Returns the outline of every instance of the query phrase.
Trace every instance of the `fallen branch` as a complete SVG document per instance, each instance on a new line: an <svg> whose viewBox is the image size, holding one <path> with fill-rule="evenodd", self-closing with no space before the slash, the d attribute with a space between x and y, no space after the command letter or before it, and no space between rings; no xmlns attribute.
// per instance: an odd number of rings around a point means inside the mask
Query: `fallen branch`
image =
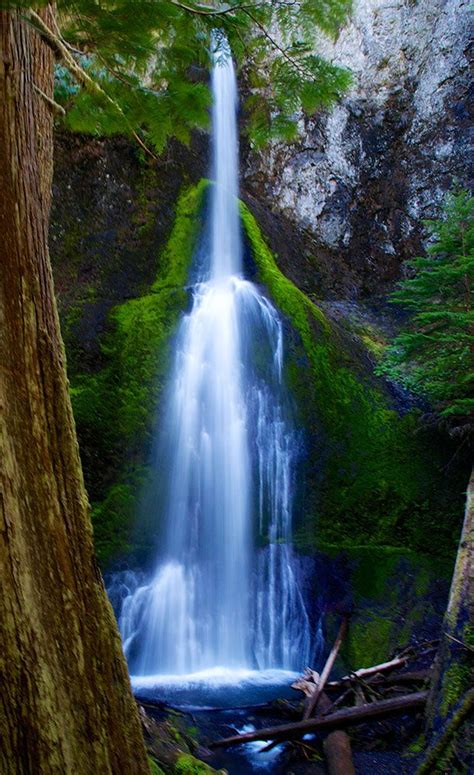
<svg viewBox="0 0 474 775"><path fill-rule="evenodd" d="M328 688L339 688L343 685L348 683L356 677L365 677L379 673L389 671L395 669L395 668L404 666L409 661L410 657L406 656L407 657L399 657L384 663L379 664L368 668L361 668L348 675L344 676L337 681L328 683Z"/></svg>
<svg viewBox="0 0 474 775"><path fill-rule="evenodd" d="M376 674L368 679L367 685L370 687L379 687L382 691L386 688L394 687L396 688L400 685L427 682L430 676L430 668L417 671L412 671L404 673L398 673L391 675L380 675ZM346 690L333 701L329 707L322 712L326 715L345 702L348 698L355 691L354 682L352 680ZM346 684L345 682L337 686L327 684L327 689L331 691L335 692Z"/></svg>
<svg viewBox="0 0 474 775"><path fill-rule="evenodd" d="M344 638L348 627L348 618L344 617L341 623L338 634L330 653L327 659L315 690L308 698L305 704L303 719L309 719L314 711L323 692Z"/></svg>
<svg viewBox="0 0 474 775"><path fill-rule="evenodd" d="M424 707L428 694L427 690L415 693L368 704L358 707L354 707L335 712L327 716L321 716L289 724L266 728L230 737L211 743L211 748L227 747L260 740L286 740L300 737L309 732L331 730L366 722L375 719L379 719L405 712L409 712Z"/></svg>
<svg viewBox="0 0 474 775"><path fill-rule="evenodd" d="M349 735L345 732L341 730L337 730L330 733L324 741L323 746L329 775L355 775L355 770L353 762L351 745Z"/></svg>
<svg viewBox="0 0 474 775"><path fill-rule="evenodd" d="M407 684L425 682L430 679L430 669L422 669L424 670L413 671L402 673L397 673L389 676L383 675L379 677L376 676L368 681L369 685L374 687L381 686L381 687L390 686L401 684Z"/></svg>

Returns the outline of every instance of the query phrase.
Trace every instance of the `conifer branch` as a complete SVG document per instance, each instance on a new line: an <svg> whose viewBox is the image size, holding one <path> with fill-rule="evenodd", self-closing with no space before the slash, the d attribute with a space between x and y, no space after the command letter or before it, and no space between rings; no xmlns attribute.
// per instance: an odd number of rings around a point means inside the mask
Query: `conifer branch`
<svg viewBox="0 0 474 775"><path fill-rule="evenodd" d="M262 3L250 4L246 6L230 6L228 5L222 8L213 9L202 5L192 6L182 2L179 0L171 0L172 4L190 13L205 16L215 17L216 16L221 16L249 9L255 10Z"/></svg>
<svg viewBox="0 0 474 775"><path fill-rule="evenodd" d="M248 7L241 7L241 9L261 31L265 37L269 42L283 57L290 64L305 78L309 78L314 81L314 75L300 64L299 62L289 55L287 51L272 37L264 25L260 22L255 17L248 9Z"/></svg>
<svg viewBox="0 0 474 775"><path fill-rule="evenodd" d="M143 141L131 124L123 110L119 104L77 63L64 40L63 40L57 27L57 33L50 29L38 13L30 9L28 12L28 18L34 22L33 25L50 44L54 46L68 67L72 74L81 85L104 98L124 119L132 136L144 151L155 160L159 159Z"/></svg>

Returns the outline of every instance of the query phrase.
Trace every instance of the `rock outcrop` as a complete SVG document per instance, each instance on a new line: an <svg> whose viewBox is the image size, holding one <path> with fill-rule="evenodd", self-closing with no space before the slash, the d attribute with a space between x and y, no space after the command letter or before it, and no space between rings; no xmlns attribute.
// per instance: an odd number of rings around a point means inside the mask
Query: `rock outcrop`
<svg viewBox="0 0 474 775"><path fill-rule="evenodd" d="M356 0L352 18L333 43L323 39L317 49L328 58L353 70L353 87L340 104L301 123L301 140L294 146L274 144L268 151L246 154L242 183L251 201L256 199L277 218L294 227L298 235L292 261L291 278L319 297L354 299L383 294L399 276L401 262L422 250L424 235L421 220L438 214L441 200L455 180L465 186L469 181L469 153L469 12L466 0L396 0L392 4L382 0Z"/></svg>

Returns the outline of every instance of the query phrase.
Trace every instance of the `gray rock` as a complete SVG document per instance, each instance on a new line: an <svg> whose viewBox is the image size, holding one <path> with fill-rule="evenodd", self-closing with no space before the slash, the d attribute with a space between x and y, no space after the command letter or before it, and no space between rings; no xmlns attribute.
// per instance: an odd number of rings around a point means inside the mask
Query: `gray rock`
<svg viewBox="0 0 474 775"><path fill-rule="evenodd" d="M320 38L316 49L329 59L353 70L353 86L340 105L300 122L301 138L292 148L275 143L263 152L247 154L242 177L245 191L303 233L320 269L314 276L311 290L319 295L362 296L384 293L400 275L400 262L422 251L426 235L420 220L437 215L444 194L456 179L465 186L469 181L469 112L469 3L465 0L355 0L353 16L334 42Z"/></svg>

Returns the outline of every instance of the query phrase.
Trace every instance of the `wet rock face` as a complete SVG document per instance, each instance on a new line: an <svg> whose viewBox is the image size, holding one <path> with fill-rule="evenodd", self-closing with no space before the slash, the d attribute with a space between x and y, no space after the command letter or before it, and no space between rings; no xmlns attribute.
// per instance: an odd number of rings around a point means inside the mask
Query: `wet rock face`
<svg viewBox="0 0 474 775"><path fill-rule="evenodd" d="M296 227L298 248L290 263L298 265L306 290L327 298L362 298L384 293L400 275L400 263L421 250L425 236L420 220L437 215L443 195L456 179L463 185L469 184L469 108L469 3L463 0L396 0L356 0L351 22L342 30L336 42L321 41L319 50L328 58L352 69L354 85L344 100L333 109L301 122L301 141L290 147L276 144L260 154L250 152L244 156L243 185L249 196L258 199L277 219Z"/></svg>
<svg viewBox="0 0 474 775"><path fill-rule="evenodd" d="M160 252L167 240L174 221L176 200L182 187L198 181L207 171L207 137L196 134L189 149L173 142L157 163L141 159L136 145L125 137L95 138L63 132L57 132L55 140L55 162L50 233L50 250L63 335L66 343L70 371L97 368L101 361L100 338L107 326L108 314L113 307L127 299L138 296L149 288L158 270Z"/></svg>

